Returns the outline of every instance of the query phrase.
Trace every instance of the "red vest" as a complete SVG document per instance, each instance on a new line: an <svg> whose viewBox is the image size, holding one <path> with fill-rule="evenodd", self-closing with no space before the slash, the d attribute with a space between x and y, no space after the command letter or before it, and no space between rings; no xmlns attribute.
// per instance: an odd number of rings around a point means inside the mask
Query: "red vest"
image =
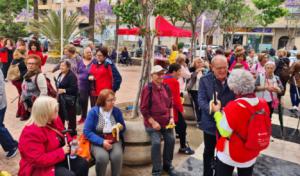
<svg viewBox="0 0 300 176"><path fill-rule="evenodd" d="M90 74L94 76L95 80L95 84L96 90L93 96L98 96L101 91L101 90L106 89L112 89L113 79L112 70L110 65L109 64L106 68L104 65L105 64L92 64L91 68L90 69Z"/></svg>

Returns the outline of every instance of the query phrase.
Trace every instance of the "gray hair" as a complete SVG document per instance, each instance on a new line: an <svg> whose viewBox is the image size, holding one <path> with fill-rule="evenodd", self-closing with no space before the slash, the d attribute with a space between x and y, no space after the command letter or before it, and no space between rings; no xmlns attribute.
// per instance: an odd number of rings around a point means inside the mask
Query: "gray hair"
<svg viewBox="0 0 300 176"><path fill-rule="evenodd" d="M211 63L213 66L214 64L217 60L222 60L222 61L227 63L227 60L225 56L223 55L216 55L212 58Z"/></svg>
<svg viewBox="0 0 300 176"><path fill-rule="evenodd" d="M253 93L255 89L255 80L253 76L249 71L242 69L234 69L231 73L228 79L228 85L231 90L237 95L244 95Z"/></svg>

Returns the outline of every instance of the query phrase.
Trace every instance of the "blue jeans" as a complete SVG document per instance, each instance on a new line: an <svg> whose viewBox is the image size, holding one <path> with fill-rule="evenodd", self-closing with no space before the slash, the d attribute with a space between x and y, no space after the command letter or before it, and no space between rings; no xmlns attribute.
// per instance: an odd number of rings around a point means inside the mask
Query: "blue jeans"
<svg viewBox="0 0 300 176"><path fill-rule="evenodd" d="M153 168L152 169L152 175L160 175L162 171L162 169L167 170L169 170L172 166L173 154L174 150L175 140L173 129L162 129L159 131L157 131L151 128L146 128L146 130L149 135L151 139L151 143L152 147L151 148L151 156ZM164 141L163 160L163 166L162 168L161 157L161 148L160 150L161 144L161 136L163 136Z"/></svg>
<svg viewBox="0 0 300 176"><path fill-rule="evenodd" d="M4 108L0 110L0 143L4 151L7 152L13 150L16 146L17 148L18 143L13 139L11 135L7 129L4 125L3 123L5 115L6 109L7 108Z"/></svg>
<svg viewBox="0 0 300 176"><path fill-rule="evenodd" d="M290 97L292 105L293 106L297 106L297 108L300 102L299 98L297 94L297 89L295 85L291 84L290 85ZM298 87L299 93L300 91Z"/></svg>

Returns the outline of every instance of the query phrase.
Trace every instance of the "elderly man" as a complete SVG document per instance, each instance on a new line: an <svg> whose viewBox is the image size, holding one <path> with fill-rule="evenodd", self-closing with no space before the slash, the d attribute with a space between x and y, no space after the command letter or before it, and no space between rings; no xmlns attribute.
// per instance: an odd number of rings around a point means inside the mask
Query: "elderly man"
<svg viewBox="0 0 300 176"><path fill-rule="evenodd" d="M211 65L212 63L212 72L208 74L200 79L198 97L199 107L201 107L201 112L202 122L200 127L204 133L204 145L205 145L203 157L204 159L204 176L213 176L213 172L212 163L214 163L214 151L216 144L216 132L217 134L215 119L214 121L213 115L215 115L211 112L210 103L214 98L216 96L215 98L221 101L222 107L224 107L227 103L235 98L234 94L228 87L227 82L228 70L228 66L227 59L222 55L216 55L212 60Z"/></svg>
<svg viewBox="0 0 300 176"><path fill-rule="evenodd" d="M175 176L176 173L172 164L173 156L175 141L173 129L175 125L173 115L172 101L172 97L170 89L166 84L163 84L163 78L165 70L161 66L157 65L152 68L151 74L152 82L144 87L141 96L141 105L140 103L141 112L144 118L144 123L146 130L150 137L152 145L151 152L152 166L153 164L152 173L153 176L161 176L162 169L167 172L171 176ZM161 151L160 147L161 141L161 137L162 135L164 140L163 161L163 168L161 161Z"/></svg>

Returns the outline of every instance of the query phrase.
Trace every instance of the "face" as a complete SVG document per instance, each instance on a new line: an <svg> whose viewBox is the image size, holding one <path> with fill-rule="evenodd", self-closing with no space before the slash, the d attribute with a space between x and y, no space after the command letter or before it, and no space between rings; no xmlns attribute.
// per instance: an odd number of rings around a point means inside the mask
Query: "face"
<svg viewBox="0 0 300 176"><path fill-rule="evenodd" d="M275 67L274 65L270 64L266 65L265 68L266 74L270 75L274 73Z"/></svg>
<svg viewBox="0 0 300 176"><path fill-rule="evenodd" d="M18 48L18 50L22 51L26 51L26 46L24 45L19 45Z"/></svg>
<svg viewBox="0 0 300 176"><path fill-rule="evenodd" d="M103 62L105 59L104 55L100 52L97 52L96 55L96 57L99 62Z"/></svg>
<svg viewBox="0 0 300 176"><path fill-rule="evenodd" d="M255 52L253 51L252 50L249 54L249 55L252 59L255 55Z"/></svg>
<svg viewBox="0 0 300 176"><path fill-rule="evenodd" d="M57 108L56 106L55 111L51 117L50 122L51 122L55 121L58 116L58 106Z"/></svg>
<svg viewBox="0 0 300 176"><path fill-rule="evenodd" d="M264 57L261 62L261 66L262 64L264 67L265 63L267 63L269 59L269 57L267 55L265 56Z"/></svg>
<svg viewBox="0 0 300 176"><path fill-rule="evenodd" d="M66 73L70 70L69 69L66 64L66 62L65 64L64 62L60 64L60 70L62 73Z"/></svg>
<svg viewBox="0 0 300 176"><path fill-rule="evenodd" d="M240 63L244 60L244 57L243 56L239 56L238 58L237 56L237 62Z"/></svg>
<svg viewBox="0 0 300 176"><path fill-rule="evenodd" d="M195 61L195 67L196 69L200 68L204 66L204 64L202 60L199 60Z"/></svg>
<svg viewBox="0 0 300 176"><path fill-rule="evenodd" d="M152 80L153 82L158 84L162 84L163 80L163 78L164 72L162 72L164 71L152 74Z"/></svg>
<svg viewBox="0 0 300 176"><path fill-rule="evenodd" d="M34 71L38 69L37 61L35 59L31 58L27 60L27 64L26 67L27 65L27 70L30 71Z"/></svg>
<svg viewBox="0 0 300 176"><path fill-rule="evenodd" d="M86 50L84 54L85 58L86 59L90 60L92 57L92 52L90 50Z"/></svg>
<svg viewBox="0 0 300 176"><path fill-rule="evenodd" d="M109 109L109 110L113 109L116 99L113 95L110 94L106 100L105 105L105 109Z"/></svg>
<svg viewBox="0 0 300 176"><path fill-rule="evenodd" d="M174 76L177 80L181 75L181 69L180 69L174 73Z"/></svg>
<svg viewBox="0 0 300 176"><path fill-rule="evenodd" d="M63 55L69 55L68 49L64 49L63 53L65 54Z"/></svg>
<svg viewBox="0 0 300 176"><path fill-rule="evenodd" d="M228 68L228 64L226 60L221 59L217 59L212 65L212 69L215 76L218 80L223 81L227 78Z"/></svg>
<svg viewBox="0 0 300 176"><path fill-rule="evenodd" d="M12 46L12 44L11 40L7 40L7 46Z"/></svg>
<svg viewBox="0 0 300 176"><path fill-rule="evenodd" d="M38 48L34 45L32 45L31 48L32 51L36 51L37 49Z"/></svg>

